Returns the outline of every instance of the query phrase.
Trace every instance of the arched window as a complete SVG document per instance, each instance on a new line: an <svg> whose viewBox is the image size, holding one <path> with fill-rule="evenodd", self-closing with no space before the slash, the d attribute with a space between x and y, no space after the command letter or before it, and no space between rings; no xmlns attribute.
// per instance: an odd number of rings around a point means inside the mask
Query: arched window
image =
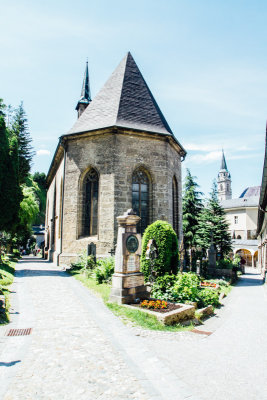
<svg viewBox="0 0 267 400"><path fill-rule="evenodd" d="M99 179L97 171L95 169L91 168L86 175L83 181L83 207L82 230L82 236L90 236L97 235L98 223L98 193Z"/></svg>
<svg viewBox="0 0 267 400"><path fill-rule="evenodd" d="M133 209L141 219L137 226L137 231L142 234L148 225L149 223L149 179L146 173L143 169L140 168L133 172L132 181L132 207Z"/></svg>
<svg viewBox="0 0 267 400"><path fill-rule="evenodd" d="M220 185L220 189L222 192L223 188L223 185L221 183Z"/></svg>
<svg viewBox="0 0 267 400"><path fill-rule="evenodd" d="M173 228L178 236L178 187L176 178L174 175L172 182L172 192L173 218Z"/></svg>

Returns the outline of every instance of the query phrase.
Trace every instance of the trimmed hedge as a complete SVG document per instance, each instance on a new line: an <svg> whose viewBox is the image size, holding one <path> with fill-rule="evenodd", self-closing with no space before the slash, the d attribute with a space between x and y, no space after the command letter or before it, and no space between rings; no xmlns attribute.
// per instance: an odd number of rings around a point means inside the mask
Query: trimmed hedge
<svg viewBox="0 0 267 400"><path fill-rule="evenodd" d="M158 220L147 227L144 233L142 243L141 266L141 270L143 273L146 281L148 281L150 274L150 260L146 260L146 254L147 244L150 239L154 239L156 243L158 250L158 257L155 261L154 270L157 276L163 276L166 274L176 274L178 269L178 243L177 236L171 225L165 221Z"/></svg>

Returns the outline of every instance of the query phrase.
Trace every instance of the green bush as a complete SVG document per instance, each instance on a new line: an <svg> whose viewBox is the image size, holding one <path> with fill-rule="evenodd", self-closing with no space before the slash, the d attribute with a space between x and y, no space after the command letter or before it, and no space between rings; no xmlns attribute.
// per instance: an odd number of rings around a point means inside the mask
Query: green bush
<svg viewBox="0 0 267 400"><path fill-rule="evenodd" d="M88 272L92 271L96 266L96 263L94 258L92 255L88 256L87 256L86 252L83 252L79 257L77 261L71 263L71 265L70 269L73 270L77 269L78 270L83 270L83 272L87 271Z"/></svg>
<svg viewBox="0 0 267 400"><path fill-rule="evenodd" d="M205 306L211 305L216 307L217 306L220 304L219 299L219 294L216 290L209 288L203 288L205 289L201 289L198 295L199 299L198 304L198 306L203 307L207 307Z"/></svg>
<svg viewBox="0 0 267 400"><path fill-rule="evenodd" d="M96 281L98 284L111 282L110 281L113 273L114 273L115 259L114 257L110 257L102 259L101 259L97 261L97 265L93 272L94 272L94 276Z"/></svg>
<svg viewBox="0 0 267 400"><path fill-rule="evenodd" d="M154 269L157 277L162 276L166 274L176 274L178 267L178 243L177 236L171 225L167 222L158 220L147 227L144 233L142 243L141 266L141 270L143 273L146 281L148 281L150 274L150 260L146 260L146 251L148 242L150 239L154 239L156 243L158 250L158 258L155 260Z"/></svg>
<svg viewBox="0 0 267 400"><path fill-rule="evenodd" d="M174 301L176 300L173 295L172 290L173 292L173 287L176 281L177 277L176 275L165 275L162 277L158 277L156 281L154 283L152 287L151 293L151 297L154 298L162 300L170 301Z"/></svg>
<svg viewBox="0 0 267 400"><path fill-rule="evenodd" d="M200 284L200 279L197 274L189 272L190 273L182 273L178 274L177 278L172 291L173 294L179 302L188 302L186 301L194 302L198 302L199 300Z"/></svg>
<svg viewBox="0 0 267 400"><path fill-rule="evenodd" d="M232 263L234 267L240 267L240 264L241 258L237 253L234 257L233 261Z"/></svg>
<svg viewBox="0 0 267 400"><path fill-rule="evenodd" d="M216 266L217 268L226 269L231 269L233 268L233 264L231 260L227 258L223 258L225 259L222 259L216 262Z"/></svg>
<svg viewBox="0 0 267 400"><path fill-rule="evenodd" d="M159 277L154 284L152 290L151 294L153 298L174 302L186 303L187 302L197 302L198 307L204 307L208 305L219 306L219 293L217 290L210 288L201 288L200 285L201 279L194 273L190 272L188 273L180 273L176 276L172 275L167 275L163 277Z"/></svg>

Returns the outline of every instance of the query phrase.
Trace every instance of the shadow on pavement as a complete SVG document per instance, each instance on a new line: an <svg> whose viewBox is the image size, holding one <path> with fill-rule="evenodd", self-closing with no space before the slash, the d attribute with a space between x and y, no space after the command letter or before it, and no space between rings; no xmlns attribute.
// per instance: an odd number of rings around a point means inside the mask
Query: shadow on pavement
<svg viewBox="0 0 267 400"><path fill-rule="evenodd" d="M71 275L70 275L64 271L47 270L37 269L32 269L34 270L28 269L24 269L16 271L16 276L17 278L28 277L47 276L56 276L67 277L71 277Z"/></svg>
<svg viewBox="0 0 267 400"><path fill-rule="evenodd" d="M21 360L16 360L18 361L6 362L8 363L2 362L0 362L0 368L1 366L10 367L16 364L21 362Z"/></svg>
<svg viewBox="0 0 267 400"><path fill-rule="evenodd" d="M238 287L255 286L259 286L263 285L264 282L263 279L260 274L256 273L255 274L251 273L247 274L246 274L239 278L237 285Z"/></svg>
<svg viewBox="0 0 267 400"><path fill-rule="evenodd" d="M25 257L26 256L22 257L19 261L20 264L27 263L33 263L31 262L38 263L47 264L47 265L51 263L47 260L33 256L27 256Z"/></svg>
<svg viewBox="0 0 267 400"><path fill-rule="evenodd" d="M19 261L19 265L24 269L20 269L16 270L16 276L17 278L26 277L49 276L53 276L70 277L70 275L63 270L53 269L53 264L47 260L46 260L32 256L24 256ZM26 264L34 264L38 264L37 268L28 269Z"/></svg>

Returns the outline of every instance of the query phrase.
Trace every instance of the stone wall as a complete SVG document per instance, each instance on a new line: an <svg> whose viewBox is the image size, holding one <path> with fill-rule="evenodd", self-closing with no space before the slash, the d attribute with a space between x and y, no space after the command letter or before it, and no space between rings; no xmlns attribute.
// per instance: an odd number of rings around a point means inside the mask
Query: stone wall
<svg viewBox="0 0 267 400"><path fill-rule="evenodd" d="M63 190L63 177L64 159L61 159L56 174L53 179L48 189L47 194L46 217L46 221L45 228L46 226L45 241L45 246L47 250L48 259L51 261L57 262L57 258L61 251L61 219L62 217L61 210ZM55 240L53 245L52 243L52 239L53 233ZM54 227L52 226L54 221ZM55 202L55 208L54 205L54 200Z"/></svg>
<svg viewBox="0 0 267 400"><path fill-rule="evenodd" d="M172 208L172 179L175 174L178 183L179 231L181 238L182 230L182 210L181 163L180 156L174 145L170 144L168 137L155 134L130 132L129 130L116 132L106 130L81 136L67 137L67 152L65 172L64 207L62 253L59 257L60 264L68 264L92 242L96 243L97 256L108 256L115 243L117 235L117 216L121 215L128 209L132 207L132 174L136 168L141 167L145 169L150 181L150 213L149 217L150 223L158 219L166 220L172 224L173 215ZM81 211L82 207L81 186L83 178L92 166L99 173L98 224L98 235L91 237L82 237L79 227L81 223ZM53 195L53 188L55 177L58 183L63 172L62 163L50 186L48 193L50 205Z"/></svg>

